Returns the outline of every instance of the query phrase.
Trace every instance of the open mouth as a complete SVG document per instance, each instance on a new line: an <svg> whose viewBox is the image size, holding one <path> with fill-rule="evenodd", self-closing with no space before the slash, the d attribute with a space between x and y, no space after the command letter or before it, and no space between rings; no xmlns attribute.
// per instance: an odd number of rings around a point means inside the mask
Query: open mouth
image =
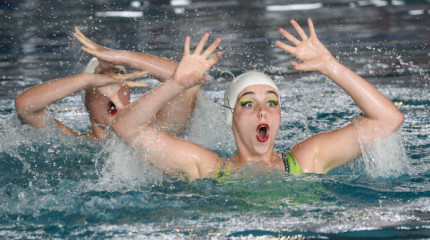
<svg viewBox="0 0 430 240"><path fill-rule="evenodd" d="M260 142L266 142L268 140L269 136L269 126L266 124L259 124L257 128L257 140Z"/></svg>

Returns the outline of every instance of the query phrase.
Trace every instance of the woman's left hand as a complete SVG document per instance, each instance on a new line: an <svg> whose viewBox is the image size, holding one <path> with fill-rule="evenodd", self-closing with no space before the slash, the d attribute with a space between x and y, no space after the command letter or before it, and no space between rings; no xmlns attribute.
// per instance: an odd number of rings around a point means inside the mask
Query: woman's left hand
<svg viewBox="0 0 430 240"><path fill-rule="evenodd" d="M295 70L312 71L318 71L323 72L326 65L327 61L336 60L331 54L325 46L321 43L317 37L313 24L312 20L308 17L308 23L310 34L309 38L308 36L295 20L291 20L290 22L293 26L299 35L301 40L298 39L284 29L280 27L279 31L284 37L292 43L295 47L291 46L280 41L276 41L276 45L285 51L295 56L303 62L298 63L295 61L290 62L293 66Z"/></svg>
<svg viewBox="0 0 430 240"><path fill-rule="evenodd" d="M100 60L113 64L119 64L118 61L118 50L110 49L97 44L92 41L88 38L80 31L78 27L75 27L75 32L74 37L82 43L84 45L80 48L84 51L96 57Z"/></svg>
<svg viewBox="0 0 430 240"><path fill-rule="evenodd" d="M203 53L202 53L205 44L209 37L209 33L205 33L201 39L199 43L193 53L191 55L190 48L190 37L187 35L184 46L184 53L182 58L175 70L171 78L175 81L185 89L204 83L210 79L203 76L205 72L209 70L221 57L221 52L217 52L211 56L212 54L217 48L221 41L220 38L215 39L210 46L209 45Z"/></svg>

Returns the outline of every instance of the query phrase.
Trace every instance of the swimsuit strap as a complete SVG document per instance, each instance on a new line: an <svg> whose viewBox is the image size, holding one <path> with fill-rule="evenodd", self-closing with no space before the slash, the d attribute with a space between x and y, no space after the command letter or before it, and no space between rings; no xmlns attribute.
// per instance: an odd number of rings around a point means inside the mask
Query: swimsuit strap
<svg viewBox="0 0 430 240"><path fill-rule="evenodd" d="M284 165L286 173L287 172L289 172L289 166L288 161L286 155L286 153L282 152L284 153L281 153L282 158Z"/></svg>
<svg viewBox="0 0 430 240"><path fill-rule="evenodd" d="M230 174L231 169L231 165L230 161L228 162L227 169L224 171L225 166L226 162L226 160L221 160L218 164L217 170L216 171L213 177L215 179L220 182L227 182L228 180L227 176Z"/></svg>
<svg viewBox="0 0 430 240"><path fill-rule="evenodd" d="M295 158L290 152L286 152L281 154L285 169L286 172L293 174L299 174L303 173L303 172L300 166Z"/></svg>

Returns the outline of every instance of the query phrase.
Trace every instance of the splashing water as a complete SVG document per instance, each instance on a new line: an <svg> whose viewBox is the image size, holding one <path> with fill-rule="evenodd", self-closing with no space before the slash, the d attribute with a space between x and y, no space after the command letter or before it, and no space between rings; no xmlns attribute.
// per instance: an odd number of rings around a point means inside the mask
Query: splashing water
<svg viewBox="0 0 430 240"><path fill-rule="evenodd" d="M230 239L281 238L350 239L354 238L427 239L430 235L430 206L429 67L428 1L322 1L321 5L303 0L299 4L276 1L142 1L105 1L9 1L1 6L3 36L0 89L0 238L17 239L90 238L159 239ZM249 70L265 71L279 83L283 111L281 128L276 141L276 151L284 151L298 142L316 133L342 127L360 113L349 97L318 75L294 71L289 63L294 58L273 45L275 40L284 40L278 32L279 26L294 31L287 21L293 18L304 24L308 15L313 18L318 36L339 60L368 80L395 103L405 116L402 132L384 139L379 139L371 146L362 146L364 155L352 163L324 175L289 176L279 172L252 176L252 169L228 183L219 183L210 179L197 180L189 184L179 179L166 177L114 137L101 142L61 135L55 125L36 130L19 124L14 111L13 99L25 88L48 80L80 73L90 57L79 50L80 45L71 37L72 26L79 26L97 43L111 48L145 52L175 60L180 60L185 34L197 40L204 31L211 31L211 37L222 37L223 58L214 67L223 75L203 86L207 96L200 97L196 112L184 137L205 146L223 156L232 156L236 150L231 130L225 126L222 114L222 93L230 77ZM68 126L79 131L88 131L88 119L77 95L56 103L60 107L52 109L56 116ZM310 6L315 8L297 11Z"/></svg>
<svg viewBox="0 0 430 240"><path fill-rule="evenodd" d="M406 174L410 172L410 162L405 152L401 135L399 131L389 136L375 140L373 144L369 145L361 143L362 155L363 155L361 159L364 165L365 174L375 178L380 177L384 178L397 177L403 174Z"/></svg>
<svg viewBox="0 0 430 240"><path fill-rule="evenodd" d="M105 189L109 191L133 189L137 189L143 186L149 186L153 184L158 184L163 178L162 172L155 168L144 159L139 159L133 151L116 137L112 136L103 144L103 148L94 159L98 170L99 180L98 178L96 189Z"/></svg>

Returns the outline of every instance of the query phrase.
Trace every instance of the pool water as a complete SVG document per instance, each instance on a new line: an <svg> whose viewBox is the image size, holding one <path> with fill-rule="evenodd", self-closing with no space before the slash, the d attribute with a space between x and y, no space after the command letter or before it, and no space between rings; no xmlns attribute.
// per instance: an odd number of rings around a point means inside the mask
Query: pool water
<svg viewBox="0 0 430 240"><path fill-rule="evenodd" d="M382 0L354 1L203 1L52 1L17 0L0 2L0 144L0 238L11 239L91 238L113 239L249 239L262 238L329 239L430 239L430 96L429 92L430 50L430 1ZM101 142L62 135L53 125L37 130L19 124L14 107L14 98L25 89L48 80L80 73L90 57L79 49L81 45L72 36L74 26L79 26L85 34L96 42L111 48L145 52L177 60L181 58L184 37L190 34L195 43L205 31L212 32L211 38L222 37L223 57L209 73L211 81L204 85L195 114L183 137L201 144L225 156L231 156L236 150L232 135L223 121L222 97L226 84L239 74L249 70L262 71L272 76L279 85L283 111L281 128L277 138L276 151L284 151L311 135L343 126L360 114L359 109L341 89L321 75L294 71L288 62L294 58L276 47L273 42L282 38L276 29L283 27L294 32L288 22L293 17L305 26L306 17L312 17L320 39L340 61L364 77L395 103L405 116L404 125L395 135L379 140L372 146L365 146L365 154L360 158L325 175L310 174L294 176L279 172L260 174L252 165L226 184L209 179L197 180L191 183L164 175L145 161L137 160L133 153L114 136ZM77 94L50 106L49 117L56 117L78 132L89 130L88 116ZM133 90L132 98L136 100L145 90ZM146 76L143 80L155 86L158 81Z"/></svg>

